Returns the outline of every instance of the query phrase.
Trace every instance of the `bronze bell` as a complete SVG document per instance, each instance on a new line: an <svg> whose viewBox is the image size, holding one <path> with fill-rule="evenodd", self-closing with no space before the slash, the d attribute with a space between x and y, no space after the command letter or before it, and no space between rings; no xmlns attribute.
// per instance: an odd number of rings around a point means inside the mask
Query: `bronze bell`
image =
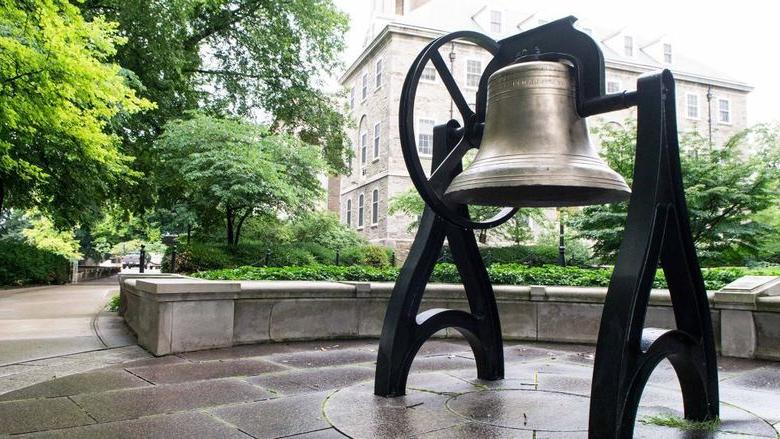
<svg viewBox="0 0 780 439"><path fill-rule="evenodd" d="M626 200L631 192L625 180L602 160L591 145L585 120L577 114L572 68L562 62L531 61L514 64L499 70L489 77L485 128L480 148L472 164L454 179L445 193L445 199L464 204L525 207L557 207L591 205Z"/></svg>

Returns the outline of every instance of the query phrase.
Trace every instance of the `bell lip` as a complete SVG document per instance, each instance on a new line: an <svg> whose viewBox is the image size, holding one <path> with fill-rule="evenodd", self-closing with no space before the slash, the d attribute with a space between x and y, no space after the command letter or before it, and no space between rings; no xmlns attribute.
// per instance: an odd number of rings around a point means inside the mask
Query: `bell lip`
<svg viewBox="0 0 780 439"><path fill-rule="evenodd" d="M570 207L598 205L627 201L630 197L632 191L628 188L610 187L602 187L540 184L539 185L501 186L488 186L476 188L464 188L446 192L444 196L446 201L462 204L504 207L532 207L536 208L553 207Z"/></svg>

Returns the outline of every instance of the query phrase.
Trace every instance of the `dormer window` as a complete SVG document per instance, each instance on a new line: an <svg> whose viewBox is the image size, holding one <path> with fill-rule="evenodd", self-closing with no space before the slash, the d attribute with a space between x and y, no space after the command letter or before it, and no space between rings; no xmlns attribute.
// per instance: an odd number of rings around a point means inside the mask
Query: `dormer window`
<svg viewBox="0 0 780 439"><path fill-rule="evenodd" d="M624 55L629 57L633 57L634 49L634 44L633 37L629 36L624 36Z"/></svg>
<svg viewBox="0 0 780 439"><path fill-rule="evenodd" d="M502 33L502 15L501 11L492 10L490 13L490 27L491 33L498 34Z"/></svg>
<svg viewBox="0 0 780 439"><path fill-rule="evenodd" d="M671 44L664 44L663 47L664 62L668 64L672 64L672 48Z"/></svg>

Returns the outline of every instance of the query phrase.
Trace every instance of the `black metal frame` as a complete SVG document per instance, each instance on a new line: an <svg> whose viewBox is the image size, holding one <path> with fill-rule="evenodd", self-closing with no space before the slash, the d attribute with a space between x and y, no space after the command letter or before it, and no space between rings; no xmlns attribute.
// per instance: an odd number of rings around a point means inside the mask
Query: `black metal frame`
<svg viewBox="0 0 780 439"><path fill-rule="evenodd" d="M475 32L458 32L436 39L423 50L412 65L402 91L399 119L402 151L412 180L426 204L419 230L391 296L383 326L376 369L375 394L382 396L404 395L408 373L417 351L428 338L443 328L455 328L465 336L474 352L479 378L489 380L504 378L503 347L498 312L492 287L472 230L493 227L511 218L517 209L508 208L492 219L482 223L469 219L467 206L448 204L442 193L461 169L461 159L468 149L479 147L485 117L487 78L501 67L528 59L559 59L573 64L577 88L577 111L582 117L638 106L638 126L634 184L623 241L606 297L596 351L591 399L589 433L592 438L631 438L641 393L652 371L662 359L669 359L677 374L682 389L686 418L694 420L715 419L718 415L718 386L715 348L708 300L691 236L681 176L677 136L673 77L668 70L639 77L637 91L605 95L604 90L604 59L599 47L589 36L573 28L575 17L568 17L497 42ZM414 133L414 100L420 76L429 60L435 66L466 124L462 127L455 121L434 128L433 171L427 178L419 162ZM484 71L477 94L476 111L471 111L437 50L453 39L464 39L487 49L494 57ZM471 311L436 309L418 314L421 300L446 236L462 279ZM664 271L672 299L677 330L643 328L653 278L659 263Z"/></svg>

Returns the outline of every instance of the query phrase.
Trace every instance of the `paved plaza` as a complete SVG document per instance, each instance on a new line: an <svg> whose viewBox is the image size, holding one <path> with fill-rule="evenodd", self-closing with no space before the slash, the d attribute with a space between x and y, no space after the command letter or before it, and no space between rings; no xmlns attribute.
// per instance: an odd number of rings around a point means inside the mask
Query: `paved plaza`
<svg viewBox="0 0 780 439"><path fill-rule="evenodd" d="M250 345L154 358L132 346L114 349L108 367L62 376L0 395L0 436L40 438L267 438L410 437L433 438L586 438L588 402L594 347L579 345L508 343L505 349L507 370L505 380L490 382L477 380L473 359L467 345L453 340L432 340L424 345L413 366L407 397L383 398L372 395L377 340L355 340ZM718 433L686 432L643 422L653 416L681 416L682 402L674 374L669 363L660 364L644 394L635 437L672 437L777 437L780 429L780 363L719 358L722 422ZM49 362L61 365L67 356Z"/></svg>

